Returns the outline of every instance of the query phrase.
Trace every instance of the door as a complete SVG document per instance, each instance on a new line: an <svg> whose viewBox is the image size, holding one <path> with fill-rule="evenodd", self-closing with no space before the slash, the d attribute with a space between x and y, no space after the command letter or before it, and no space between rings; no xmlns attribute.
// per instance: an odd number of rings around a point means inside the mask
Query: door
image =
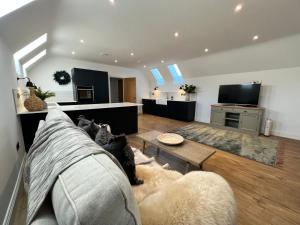
<svg viewBox="0 0 300 225"><path fill-rule="evenodd" d="M127 102L136 103L136 78L124 78L123 83L124 81L123 89L124 87L124 102Z"/></svg>

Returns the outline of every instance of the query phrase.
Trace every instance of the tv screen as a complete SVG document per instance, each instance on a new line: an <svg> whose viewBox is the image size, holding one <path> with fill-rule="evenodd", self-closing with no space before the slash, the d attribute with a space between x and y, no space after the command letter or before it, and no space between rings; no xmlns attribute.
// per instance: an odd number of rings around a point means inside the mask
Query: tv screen
<svg viewBox="0 0 300 225"><path fill-rule="evenodd" d="M218 102L221 103L243 104L248 105L258 105L260 90L261 84L240 84L238 85L221 85L219 89L219 93Z"/></svg>

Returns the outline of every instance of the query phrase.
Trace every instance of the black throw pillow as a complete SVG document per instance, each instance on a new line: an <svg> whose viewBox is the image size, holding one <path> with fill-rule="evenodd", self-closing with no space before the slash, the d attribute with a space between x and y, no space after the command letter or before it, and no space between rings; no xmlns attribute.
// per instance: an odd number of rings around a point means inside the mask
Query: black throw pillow
<svg viewBox="0 0 300 225"><path fill-rule="evenodd" d="M98 132L100 128L94 121L95 120L91 120L91 121L85 118L85 116L81 115L78 118L79 122L78 123L78 127L82 128L83 129L88 133L91 138L91 139L95 140L96 135Z"/></svg>
<svg viewBox="0 0 300 225"><path fill-rule="evenodd" d="M102 146L105 150L112 154L119 162L124 170L132 186L133 185L138 185L143 184L143 181L138 179L136 176L136 170L134 158L134 154L130 146L129 146L125 135L120 135L118 136L111 136L107 144Z"/></svg>

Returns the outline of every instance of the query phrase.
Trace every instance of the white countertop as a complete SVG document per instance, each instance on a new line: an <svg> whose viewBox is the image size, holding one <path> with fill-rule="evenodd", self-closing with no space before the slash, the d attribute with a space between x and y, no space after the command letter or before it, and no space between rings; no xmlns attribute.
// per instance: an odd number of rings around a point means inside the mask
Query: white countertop
<svg viewBox="0 0 300 225"><path fill-rule="evenodd" d="M62 111L72 111L83 110L102 109L109 108L128 107L137 106L141 106L144 104L133 103L126 102L122 103L112 103L94 104L75 105L70 105L60 106L56 107ZM48 111L48 109L42 110L43 111L38 111L30 112L25 109L20 111L19 112L18 110L17 115L28 114L43 113L47 113ZM51 109L53 109L52 107Z"/></svg>
<svg viewBox="0 0 300 225"><path fill-rule="evenodd" d="M148 98L144 98L142 99L151 100L165 100L169 101L184 102L193 102L197 100L193 100L189 101L185 100L173 99L174 100L168 99L162 99Z"/></svg>

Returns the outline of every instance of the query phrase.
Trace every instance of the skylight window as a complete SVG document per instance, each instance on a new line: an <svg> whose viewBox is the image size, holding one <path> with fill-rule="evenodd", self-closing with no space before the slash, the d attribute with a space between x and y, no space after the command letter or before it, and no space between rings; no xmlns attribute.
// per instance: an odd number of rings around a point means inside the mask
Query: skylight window
<svg viewBox="0 0 300 225"><path fill-rule="evenodd" d="M42 45L42 44L46 43L47 39L47 33L44 34L32 42L21 49L15 53L14 54L14 58L15 60L19 60L23 58L23 57L27 55L35 49Z"/></svg>
<svg viewBox="0 0 300 225"><path fill-rule="evenodd" d="M164 84L165 82L163 77L160 72L157 68L153 68L155 69L151 69L151 72L156 81L156 85L159 86L165 85Z"/></svg>
<svg viewBox="0 0 300 225"><path fill-rule="evenodd" d="M0 0L0 6L1 4L0 11L0 18L20 8L29 3L35 1L33 0Z"/></svg>
<svg viewBox="0 0 300 225"><path fill-rule="evenodd" d="M26 74L26 70L32 65L44 56L46 55L47 51L46 49L44 50L25 63L23 65L23 70L24 74Z"/></svg>
<svg viewBox="0 0 300 225"><path fill-rule="evenodd" d="M169 72L171 75L173 79L173 82L178 85L183 84L184 82L184 80L181 72L177 64L171 64L173 65L169 65L168 68Z"/></svg>
<svg viewBox="0 0 300 225"><path fill-rule="evenodd" d="M16 72L20 77L22 74L22 69L21 67L20 60L34 50L42 45L47 42L47 33L44 34L27 45L21 49L14 53L14 58L15 64ZM24 76L26 73L23 74ZM24 68L23 71L24 73Z"/></svg>

